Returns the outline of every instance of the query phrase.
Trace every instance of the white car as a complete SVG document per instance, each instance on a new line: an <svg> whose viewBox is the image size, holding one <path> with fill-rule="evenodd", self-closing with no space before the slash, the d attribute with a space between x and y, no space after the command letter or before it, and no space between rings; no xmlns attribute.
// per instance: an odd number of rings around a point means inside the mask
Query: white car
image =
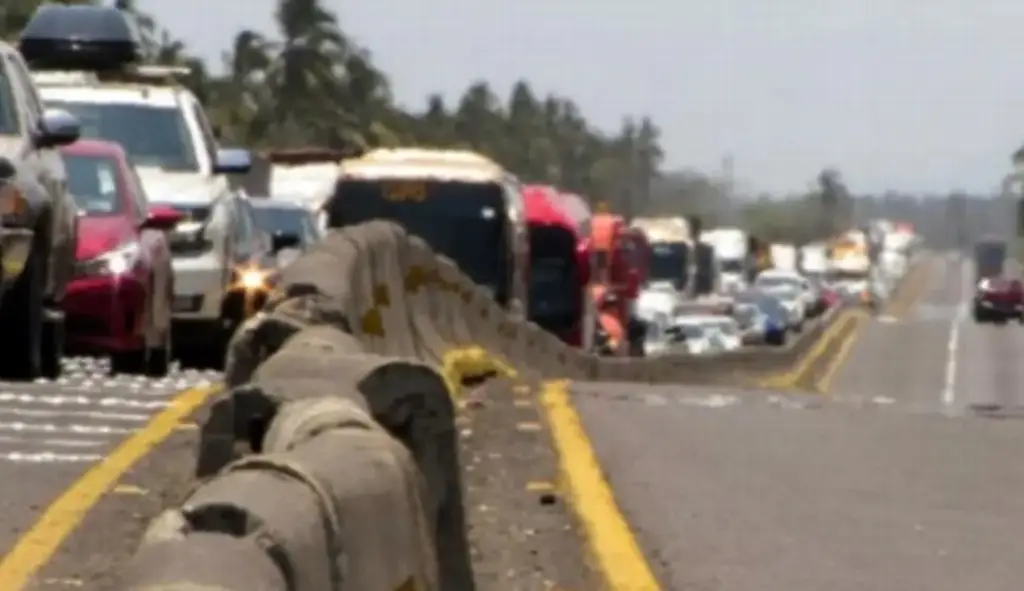
<svg viewBox="0 0 1024 591"><path fill-rule="evenodd" d="M188 70L126 64L122 73L104 72L103 77L89 71L42 71L32 72L46 106L67 111L82 121L82 137L114 141L122 145L136 166L137 177L128 179L151 204L167 205L180 211L187 217L171 234L174 293L173 331L176 351L186 355L190 364L219 366L228 337L248 312L252 291L266 288L261 282L272 254L272 244L258 229L245 192L230 185L226 175L247 173L252 165L252 154L246 150L219 149L214 132L198 99L186 87L175 80Z"/></svg>
<svg viewBox="0 0 1024 591"><path fill-rule="evenodd" d="M780 288L791 288L797 290L804 310L812 310L818 299L819 295L813 283L796 271L777 269L770 269L760 273L755 280L754 287L759 290L771 292Z"/></svg>
<svg viewBox="0 0 1024 591"><path fill-rule="evenodd" d="M763 344L766 340L769 322L767 315L755 304L743 303L739 303L734 307L733 315L740 327L743 343L747 345L752 344Z"/></svg>
<svg viewBox="0 0 1024 591"><path fill-rule="evenodd" d="M800 290L794 287L788 286L781 286L777 287L763 289L764 293L768 294L778 299L787 312L789 328L797 332L801 331L804 323L807 319L807 309L805 305L805 301Z"/></svg>
<svg viewBox="0 0 1024 591"><path fill-rule="evenodd" d="M679 330L672 330L672 320L670 315L658 312L646 318L646 334L644 346L645 351L648 356L653 356L679 352L690 352L689 346L685 341L684 335Z"/></svg>
<svg viewBox="0 0 1024 591"><path fill-rule="evenodd" d="M723 351L732 351L739 350L743 345L743 341L742 332L737 321L730 316L709 315L697 317L695 321L702 324L710 329L712 339Z"/></svg>
<svg viewBox="0 0 1024 591"><path fill-rule="evenodd" d="M685 348L690 355L707 355L717 353L722 350L721 342L715 338L715 328L701 321L700 317L690 316L685 316L674 319L669 330L685 343Z"/></svg>

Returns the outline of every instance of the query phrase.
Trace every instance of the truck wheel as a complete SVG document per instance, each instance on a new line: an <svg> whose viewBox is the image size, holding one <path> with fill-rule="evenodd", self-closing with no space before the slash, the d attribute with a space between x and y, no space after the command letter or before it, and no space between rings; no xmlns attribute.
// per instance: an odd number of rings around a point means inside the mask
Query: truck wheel
<svg viewBox="0 0 1024 591"><path fill-rule="evenodd" d="M3 353L0 357L0 377L5 379L31 381L43 375L44 312L43 300L44 262L33 248L25 268L13 287L0 303L0 333L3 339Z"/></svg>

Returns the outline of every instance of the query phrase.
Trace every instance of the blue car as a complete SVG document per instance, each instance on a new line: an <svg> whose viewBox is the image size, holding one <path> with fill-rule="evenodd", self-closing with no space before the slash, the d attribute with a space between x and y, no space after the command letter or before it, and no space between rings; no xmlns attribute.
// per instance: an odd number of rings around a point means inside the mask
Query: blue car
<svg viewBox="0 0 1024 591"><path fill-rule="evenodd" d="M766 317L765 341L770 345L779 346L785 345L789 328L789 314L779 299L769 294L755 291L750 291L735 295L735 300L739 303L749 303L755 305Z"/></svg>

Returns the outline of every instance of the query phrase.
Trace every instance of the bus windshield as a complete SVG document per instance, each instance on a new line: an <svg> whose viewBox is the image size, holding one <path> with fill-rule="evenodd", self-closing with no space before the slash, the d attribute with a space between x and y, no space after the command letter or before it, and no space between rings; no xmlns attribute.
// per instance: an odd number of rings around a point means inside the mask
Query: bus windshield
<svg viewBox="0 0 1024 591"><path fill-rule="evenodd" d="M553 332L570 329L578 323L581 312L582 284L577 265L575 236L570 232L561 228L531 227L530 234L529 297L531 318L541 326Z"/></svg>
<svg viewBox="0 0 1024 591"><path fill-rule="evenodd" d="M500 184L433 180L429 181L384 179L377 180L343 179L337 183L334 194L325 206L328 227L334 228L355 225L375 220L390 220L402 225L408 232L425 240L434 251L453 260L467 276L480 286L490 289L499 305L507 305L510 297L512 276L510 262L512 257L505 197Z"/></svg>

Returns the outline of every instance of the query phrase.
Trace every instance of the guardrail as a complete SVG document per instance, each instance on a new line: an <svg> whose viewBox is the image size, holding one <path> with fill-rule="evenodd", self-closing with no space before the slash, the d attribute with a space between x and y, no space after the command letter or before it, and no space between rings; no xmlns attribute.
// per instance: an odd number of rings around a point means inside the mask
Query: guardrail
<svg viewBox="0 0 1024 591"><path fill-rule="evenodd" d="M333 232L283 272L279 290L261 313L238 330L229 348L224 394L216 401L202 427L197 464L198 486L183 504L155 518L123 575L121 588L142 591L202 589L225 591L381 591L472 590L474 585L466 539L455 420L455 405L465 384L493 374L531 379L556 378L649 382L712 381L737 372L767 372L793 364L828 322L818 322L791 346L776 352L742 352L713 358L604 359L569 348L534 324L511 318L448 259L435 255L426 243L385 221Z"/></svg>

